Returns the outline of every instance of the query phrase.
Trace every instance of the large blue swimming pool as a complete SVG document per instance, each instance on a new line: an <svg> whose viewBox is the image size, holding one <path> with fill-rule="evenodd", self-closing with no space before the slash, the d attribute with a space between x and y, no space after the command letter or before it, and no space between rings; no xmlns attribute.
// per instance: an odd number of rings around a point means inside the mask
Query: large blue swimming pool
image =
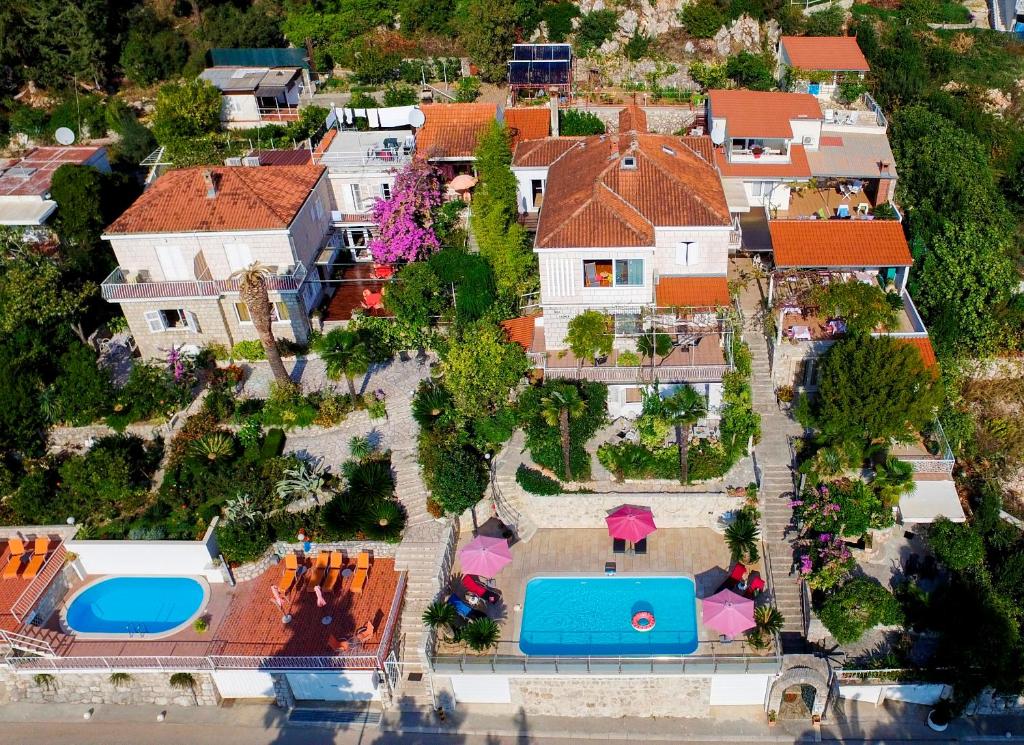
<svg viewBox="0 0 1024 745"><path fill-rule="evenodd" d="M523 654L551 656L637 656L690 654L697 649L697 625L694 580L681 576L651 577L595 576L563 578L536 578L527 583L519 644ZM639 632L632 627L634 614L645 611L654 616L654 629Z"/></svg>
<svg viewBox="0 0 1024 745"><path fill-rule="evenodd" d="M198 615L207 597L207 588L195 579L187 577L112 577L88 586L73 597L67 609L65 622L70 629L81 634L162 634L186 625Z"/></svg>

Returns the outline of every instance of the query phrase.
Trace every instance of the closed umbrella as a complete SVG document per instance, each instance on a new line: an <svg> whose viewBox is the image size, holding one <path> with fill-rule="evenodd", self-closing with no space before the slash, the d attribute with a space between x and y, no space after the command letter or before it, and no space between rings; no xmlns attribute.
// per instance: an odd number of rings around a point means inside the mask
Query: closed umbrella
<svg viewBox="0 0 1024 745"><path fill-rule="evenodd" d="M726 589L702 600L703 616L703 624L727 637L734 637L743 632L753 628L756 624L753 617L754 609L754 601L744 597L730 590Z"/></svg>
<svg viewBox="0 0 1024 745"><path fill-rule="evenodd" d="M625 505L615 510L605 518L611 538L621 539L635 544L657 529L651 512L648 508Z"/></svg>
<svg viewBox="0 0 1024 745"><path fill-rule="evenodd" d="M492 577L513 559L506 539L481 536L477 536L459 551L459 557L464 573L475 574L485 577Z"/></svg>

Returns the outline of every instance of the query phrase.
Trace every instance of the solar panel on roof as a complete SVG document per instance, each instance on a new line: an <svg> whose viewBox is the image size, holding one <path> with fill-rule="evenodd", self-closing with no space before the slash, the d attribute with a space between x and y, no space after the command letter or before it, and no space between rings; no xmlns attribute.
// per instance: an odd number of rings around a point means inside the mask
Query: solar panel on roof
<svg viewBox="0 0 1024 745"><path fill-rule="evenodd" d="M545 60L550 61L554 60L565 61L571 60L572 53L570 44L518 44L513 46L513 60Z"/></svg>

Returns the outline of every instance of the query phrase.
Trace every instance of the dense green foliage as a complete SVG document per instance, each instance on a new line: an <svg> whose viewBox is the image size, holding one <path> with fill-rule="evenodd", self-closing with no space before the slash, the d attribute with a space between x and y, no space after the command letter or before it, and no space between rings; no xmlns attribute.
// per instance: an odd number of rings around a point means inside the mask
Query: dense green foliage
<svg viewBox="0 0 1024 745"><path fill-rule="evenodd" d="M516 481L524 490L532 494L544 496L549 496L562 493L561 484L556 480L535 469L529 467L524 464L520 464L516 472Z"/></svg>
<svg viewBox="0 0 1024 745"><path fill-rule="evenodd" d="M854 577L829 597L818 611L819 618L838 643L845 644L858 641L865 631L879 624L891 625L903 622L903 613L899 603L893 595L875 580L867 577Z"/></svg>
<svg viewBox="0 0 1024 745"><path fill-rule="evenodd" d="M520 418L526 433L526 445L535 463L554 472L562 479L566 478L561 438L558 424L549 422L544 415L544 399L549 397L552 392L573 388L585 405L581 415L570 418L569 425L570 462L573 478L582 481L589 479L591 468L590 458L585 449L585 444L604 423L606 415L607 389L603 384L589 383L549 382L542 386L530 387L521 394L517 403Z"/></svg>
<svg viewBox="0 0 1024 745"><path fill-rule="evenodd" d="M574 109L559 110L559 132L561 136L584 136L605 134L605 125L597 115L591 112Z"/></svg>

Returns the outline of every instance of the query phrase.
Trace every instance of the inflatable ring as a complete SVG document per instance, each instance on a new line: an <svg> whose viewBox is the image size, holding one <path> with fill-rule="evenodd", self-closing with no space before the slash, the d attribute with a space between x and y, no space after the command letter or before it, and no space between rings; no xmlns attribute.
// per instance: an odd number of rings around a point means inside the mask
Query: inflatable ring
<svg viewBox="0 0 1024 745"><path fill-rule="evenodd" d="M655 626L655 617L650 611L639 611L633 615L631 623L633 628L639 632L647 632L652 630Z"/></svg>

